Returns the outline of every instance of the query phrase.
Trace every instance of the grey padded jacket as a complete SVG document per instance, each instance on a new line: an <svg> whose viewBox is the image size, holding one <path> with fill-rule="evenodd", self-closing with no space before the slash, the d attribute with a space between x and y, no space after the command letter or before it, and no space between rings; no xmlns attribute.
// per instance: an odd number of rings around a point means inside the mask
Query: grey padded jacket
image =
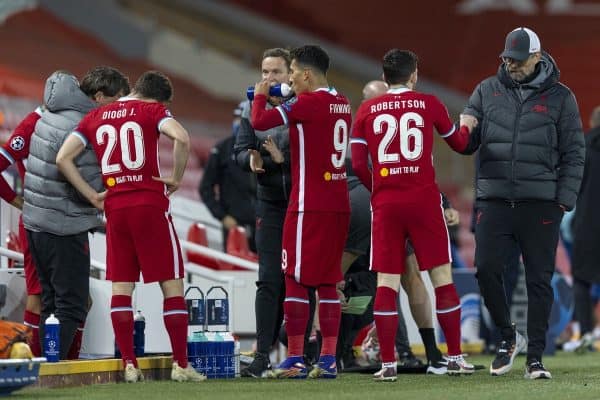
<svg viewBox="0 0 600 400"><path fill-rule="evenodd" d="M77 125L86 113L95 108L96 104L80 90L78 82L74 76L63 72L56 72L47 79L44 94L45 107L32 135L24 185L24 194L23 221L26 228L33 231L45 232L61 236L72 235L96 229L102 224L101 213L81 196L59 171L56 165L56 156L64 141ZM101 172L96 157L92 148L88 146L75 162L84 179L98 191L103 191Z"/></svg>

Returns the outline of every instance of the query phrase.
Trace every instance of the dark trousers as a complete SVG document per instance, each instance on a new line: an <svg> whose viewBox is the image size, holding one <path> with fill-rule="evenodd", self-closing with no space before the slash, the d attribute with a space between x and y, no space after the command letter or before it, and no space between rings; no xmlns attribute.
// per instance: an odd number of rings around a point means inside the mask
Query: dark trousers
<svg viewBox="0 0 600 400"><path fill-rule="evenodd" d="M510 312L507 302L503 278L504 268L517 245L521 250L525 267L525 275L528 298L527 334L529 340L527 355L528 359L536 358L540 361L545 347L545 339L553 298L551 280L555 267L555 260L559 229L563 213L557 203L536 201L511 203L504 201L478 201L475 232L476 244L475 262L477 269L477 276L481 294L494 322L499 329L504 340L512 340Z"/></svg>
<svg viewBox="0 0 600 400"><path fill-rule="evenodd" d="M574 319L580 323L581 333L583 334L590 333L594 330L593 313L593 302L591 292L592 283L578 278L574 278L573 286L574 300Z"/></svg>
<svg viewBox="0 0 600 400"><path fill-rule="evenodd" d="M285 296L285 282L281 264L283 226L287 208L287 202L270 202L258 200L257 204L256 239L256 246L259 258L259 266L255 306L257 338L257 351L267 355L278 337L280 328L283 321L283 303Z"/></svg>
<svg viewBox="0 0 600 400"><path fill-rule="evenodd" d="M89 251L88 232L73 235L59 236L43 232L27 231L30 250L36 267L42 289L41 298L42 305L40 317L39 332L40 341L43 349L44 323L49 314L54 314L60 322L60 359L66 359L74 336L79 325L86 320L88 309L90 261Z"/></svg>

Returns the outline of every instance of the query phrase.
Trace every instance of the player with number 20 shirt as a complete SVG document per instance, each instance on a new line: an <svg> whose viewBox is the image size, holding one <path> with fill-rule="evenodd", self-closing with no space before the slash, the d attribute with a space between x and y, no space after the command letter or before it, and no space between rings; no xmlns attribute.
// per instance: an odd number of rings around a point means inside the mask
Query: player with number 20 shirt
<svg viewBox="0 0 600 400"><path fill-rule="evenodd" d="M108 252L107 266L107 279L115 281L137 281L139 274L137 266L141 267L145 282L160 281L184 277L180 248L169 213L169 201L165 184L152 178L160 176L158 156L158 142L161 125L172 117L168 109L160 102L149 102L125 97L109 105L93 111L86 115L73 134L80 138L84 144L91 143L98 157L107 193L104 207L107 217L107 244L113 251ZM112 229L111 221L128 219L135 213L140 213L139 218L130 219L139 222L139 231L132 243L130 236L121 236L118 231ZM126 259L125 254L136 254L136 250L140 245L144 247L137 255L145 260ZM171 243L168 254L164 252L164 243ZM160 210L160 213L147 212L146 207ZM128 251L114 251L125 246L132 246Z"/></svg>

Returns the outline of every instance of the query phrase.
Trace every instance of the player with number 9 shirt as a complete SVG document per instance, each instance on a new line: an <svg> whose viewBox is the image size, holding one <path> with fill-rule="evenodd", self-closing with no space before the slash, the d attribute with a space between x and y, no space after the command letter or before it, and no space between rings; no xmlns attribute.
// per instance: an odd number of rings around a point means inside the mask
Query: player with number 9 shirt
<svg viewBox="0 0 600 400"><path fill-rule="evenodd" d="M451 147L457 151L466 148L471 127L463 126L458 128L451 122L445 107L435 96L413 91L417 81L417 56L411 51L392 49L383 58L384 79L390 87L387 93L362 103L357 113L351 137L353 170L367 188L371 189L372 226L371 268L378 273L378 285L374 307L376 326L381 345L382 368L373 378L380 381L396 381L396 364L394 356L394 341L397 325L396 299L401 276L405 268L405 243L408 238L413 245L420 269L429 271L436 296L436 312L447 341L449 359L448 374L470 374L474 368L462 358L460 343L460 302L452 281L449 237L444 218L441 196L436 183L432 156L434 127ZM368 166L368 154L372 162L372 171Z"/></svg>
<svg viewBox="0 0 600 400"><path fill-rule="evenodd" d="M323 340L319 363L311 372L311 378L334 378L337 374L335 357L340 315L340 304L335 284L343 279L341 268L341 260L348 228L350 207L344 162L351 122L351 108L348 100L328 84L326 74L329 64L329 56L319 46L302 46L291 51L291 83L297 97L273 109L265 110L269 84L265 81L256 84L251 122L255 129L264 130L283 124L289 125L292 185L288 209L285 219L283 236L282 265L286 275L286 293L284 307L288 337L288 358L273 370L276 377L287 378L306 378L307 371L302 359L305 331L309 315L308 287L316 288L319 295L319 318ZM275 143L268 140L264 147L270 152Z"/></svg>

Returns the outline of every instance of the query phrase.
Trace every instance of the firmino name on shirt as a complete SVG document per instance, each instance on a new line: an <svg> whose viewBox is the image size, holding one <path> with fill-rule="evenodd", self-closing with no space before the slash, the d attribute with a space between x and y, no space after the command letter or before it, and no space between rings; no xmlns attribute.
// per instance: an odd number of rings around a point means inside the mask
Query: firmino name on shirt
<svg viewBox="0 0 600 400"><path fill-rule="evenodd" d="M330 114L351 114L351 108L350 104L330 104Z"/></svg>
<svg viewBox="0 0 600 400"><path fill-rule="evenodd" d="M400 100L379 102L371 105L370 108L370 112L372 113L389 110L409 108L416 109L426 109L426 104L424 100L409 99L407 100Z"/></svg>

